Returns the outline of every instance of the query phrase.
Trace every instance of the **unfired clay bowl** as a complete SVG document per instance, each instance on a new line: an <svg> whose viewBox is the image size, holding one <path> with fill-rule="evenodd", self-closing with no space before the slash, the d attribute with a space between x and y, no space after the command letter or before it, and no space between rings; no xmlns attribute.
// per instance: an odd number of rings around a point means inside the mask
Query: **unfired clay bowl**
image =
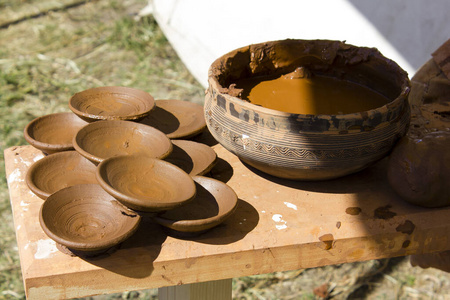
<svg viewBox="0 0 450 300"><path fill-rule="evenodd" d="M179 167L187 173L192 176L203 175L210 171L214 166L217 160L217 155L215 151L210 147L204 144L192 141L186 140L172 140L173 146L173 150L170 155L163 159Z"/></svg>
<svg viewBox="0 0 450 300"><path fill-rule="evenodd" d="M130 237L137 229L140 222L140 216L130 211L102 189L98 184L90 184L88 185L77 185L63 189L51 195L43 204L41 208L39 218L41 226L45 233L52 239L61 245L76 253L90 255L105 251Z"/></svg>
<svg viewBox="0 0 450 300"><path fill-rule="evenodd" d="M195 198L190 202L174 209L157 215L153 218L157 223L170 229L177 235L186 236L200 234L220 224L232 214L236 207L238 198L234 190L224 183L215 179L201 176L195 176L194 179L196 183L197 194Z"/></svg>
<svg viewBox="0 0 450 300"><path fill-rule="evenodd" d="M75 185L82 184L97 183L96 176L95 178L96 167L93 163L85 158L75 151L66 151L47 156L36 162L29 169L26 176L26 182L31 191L42 199L45 200L52 194L64 188Z"/></svg>
<svg viewBox="0 0 450 300"><path fill-rule="evenodd" d="M188 138L196 135L202 132L206 127L205 120L203 114L203 106L195 103L179 100L155 100L156 107L147 117L139 122L155 127L165 133L170 139Z"/></svg>
<svg viewBox="0 0 450 300"><path fill-rule="evenodd" d="M129 208L139 212L145 212L149 213L171 209L189 201L195 196L196 191L193 179L185 172L176 166L165 161L141 155L129 155L113 157L105 160L99 164L96 173L97 179L100 185L110 194Z"/></svg>
<svg viewBox="0 0 450 300"><path fill-rule="evenodd" d="M107 158L115 156L142 153L155 158L165 158L172 150L172 144L169 138L162 132L152 127L134 122L128 121L115 120L113 121L100 121L91 123L80 129L73 140L74 148L83 156L97 164Z"/></svg>
<svg viewBox="0 0 450 300"><path fill-rule="evenodd" d="M28 123L24 130L24 137L29 144L47 154L51 154L62 151L73 150L72 140L78 130L88 123L72 113L55 113L36 118L29 123Z"/></svg>
<svg viewBox="0 0 450 300"><path fill-rule="evenodd" d="M107 86L88 89L73 95L69 101L69 107L75 114L89 122L100 120L138 120L148 115L155 105L153 97L146 92L133 88L114 86Z"/></svg>
<svg viewBox="0 0 450 300"><path fill-rule="evenodd" d="M395 62L386 58L374 48L357 47L337 41L315 40L283 40L252 45L235 50L217 59L210 67L208 80L209 86L206 95L204 113L209 130L216 140L246 163L264 172L278 177L299 180L319 180L335 178L361 170L386 156L400 137L404 136L409 123L410 113L407 98L410 88L408 76ZM256 105L230 94L234 83L243 78L291 73L301 67L307 68L313 75L329 76L356 83L379 93L387 98L389 102L381 107L356 113L332 115L312 115L288 113Z"/></svg>

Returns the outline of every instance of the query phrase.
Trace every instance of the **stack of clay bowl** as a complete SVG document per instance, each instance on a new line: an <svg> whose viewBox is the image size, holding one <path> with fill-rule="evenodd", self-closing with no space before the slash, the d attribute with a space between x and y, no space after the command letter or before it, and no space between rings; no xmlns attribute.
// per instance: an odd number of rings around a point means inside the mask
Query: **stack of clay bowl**
<svg viewBox="0 0 450 300"><path fill-rule="evenodd" d="M26 181L31 191L44 200L40 213L40 224L47 235L58 243L59 248L77 255L91 255L101 253L121 243L136 231L142 217L151 217L171 234L184 237L201 233L223 222L236 208L237 197L233 190L225 184L214 179L202 176L210 171L217 159L215 151L209 146L186 139L201 133L206 126L201 105L178 100L154 100L150 94L139 90L123 87L100 87L83 91L72 96L68 104L73 113L56 113L37 118L28 124L24 131L25 138L33 146L43 151L46 156L33 164L27 173Z"/></svg>

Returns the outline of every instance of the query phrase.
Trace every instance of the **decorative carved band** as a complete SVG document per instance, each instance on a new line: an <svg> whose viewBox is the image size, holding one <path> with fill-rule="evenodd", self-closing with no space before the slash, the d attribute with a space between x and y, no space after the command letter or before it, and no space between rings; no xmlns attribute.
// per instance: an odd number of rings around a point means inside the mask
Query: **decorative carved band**
<svg viewBox="0 0 450 300"><path fill-rule="evenodd" d="M208 126L214 135L216 135L231 146L236 147L235 151L245 153L252 152L256 152L263 155L265 154L278 157L291 158L297 160L316 160L357 159L363 156L367 159L368 155L378 156L380 157L388 151L397 137L393 136L387 139L378 141L362 146L343 149L329 149L325 150L305 149L274 145L255 140L245 135L239 134L223 126L217 122L209 115L208 110L205 110L205 117Z"/></svg>

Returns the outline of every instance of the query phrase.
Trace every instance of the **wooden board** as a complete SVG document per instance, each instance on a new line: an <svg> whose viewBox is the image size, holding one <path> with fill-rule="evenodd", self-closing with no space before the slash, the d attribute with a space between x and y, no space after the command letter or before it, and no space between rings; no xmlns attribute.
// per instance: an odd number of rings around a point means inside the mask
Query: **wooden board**
<svg viewBox="0 0 450 300"><path fill-rule="evenodd" d="M24 180L27 171L31 164L43 157L42 153L30 146L13 147L5 150L6 173L8 182L24 282L28 299L59 299L202 282L279 271L314 267L326 265L446 250L450 249L448 234L450 230L450 208L436 209L425 209L406 204L393 193L385 179L386 161L382 161L365 171L336 180L321 182L296 182L277 179L248 168L235 156L217 144L215 148L220 160L211 173L214 177L227 182L237 193L240 199L236 212L222 225L194 239L182 240L167 236L158 225L146 220L135 235L121 245L120 249L96 258L84 259L69 256L58 251L54 242L45 235L39 226L38 213L43 201L29 190Z"/></svg>

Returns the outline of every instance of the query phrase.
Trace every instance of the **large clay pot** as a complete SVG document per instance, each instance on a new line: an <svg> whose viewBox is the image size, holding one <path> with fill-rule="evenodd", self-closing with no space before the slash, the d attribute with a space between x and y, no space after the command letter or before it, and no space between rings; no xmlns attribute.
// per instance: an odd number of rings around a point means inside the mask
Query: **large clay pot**
<svg viewBox="0 0 450 300"><path fill-rule="evenodd" d="M246 163L264 172L278 177L301 180L318 180L335 178L361 170L387 155L397 140L405 134L409 122L410 112L407 100L410 84L407 74L394 62L386 58L375 49L352 46L338 41L314 40L283 40L252 45L235 50L217 59L210 67L204 112L208 128L216 140ZM335 77L357 83L375 91L390 99L387 104L371 110L356 113L337 115L309 115L288 113L255 105L230 94L230 89L238 79L275 74L287 74L300 67L306 67L315 74Z"/></svg>

